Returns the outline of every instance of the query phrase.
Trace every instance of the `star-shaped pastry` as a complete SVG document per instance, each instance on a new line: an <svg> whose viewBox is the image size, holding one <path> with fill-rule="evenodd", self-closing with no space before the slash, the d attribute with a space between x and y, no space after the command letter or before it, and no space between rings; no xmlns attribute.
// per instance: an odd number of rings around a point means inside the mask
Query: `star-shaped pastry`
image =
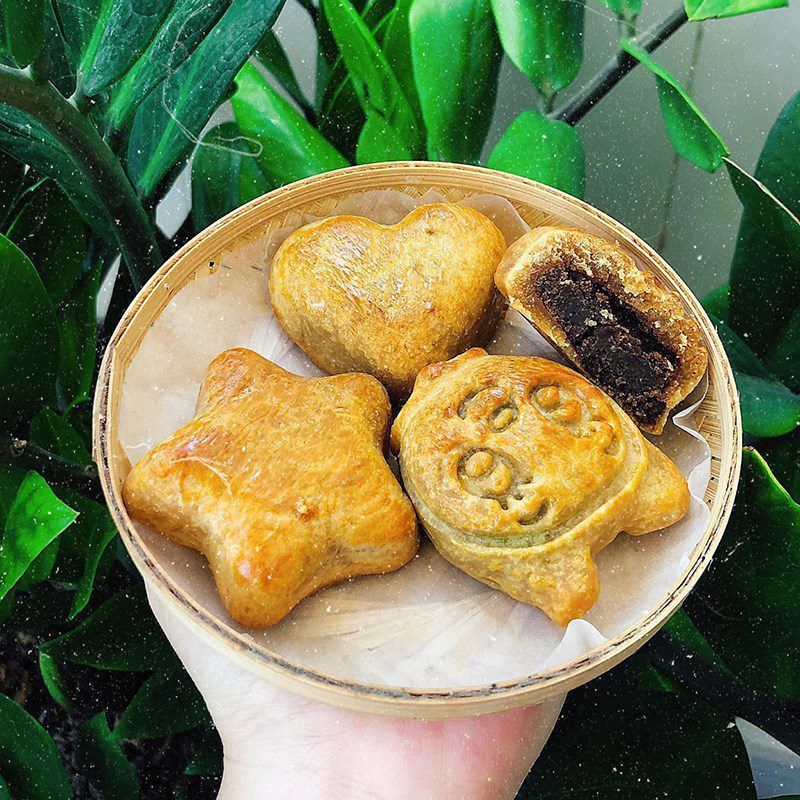
<svg viewBox="0 0 800 800"><path fill-rule="evenodd" d="M391 407L384 389L374 377L355 373L313 379L295 376L247 349L229 349L209 365L199 396L196 416L138 462L126 478L122 496L132 517L175 541L206 554L224 604L233 619L250 628L276 624L303 598L327 585L363 575L394 571L410 560L419 546L415 513L383 456Z"/></svg>

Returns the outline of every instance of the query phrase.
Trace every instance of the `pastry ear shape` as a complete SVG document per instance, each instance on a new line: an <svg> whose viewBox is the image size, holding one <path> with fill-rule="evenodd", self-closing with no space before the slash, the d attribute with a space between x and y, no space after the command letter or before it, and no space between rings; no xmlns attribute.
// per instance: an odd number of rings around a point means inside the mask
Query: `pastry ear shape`
<svg viewBox="0 0 800 800"><path fill-rule="evenodd" d="M385 391L374 377L356 374L310 379L293 375L246 349L233 349L218 356L209 367L199 398L197 415L133 466L123 486L123 498L131 517L179 543L203 552L209 561L223 601L231 617L247 627L262 627L278 623L300 600L324 586L358 576L395 570L407 562L417 550L417 526L413 509L382 454L391 406Z"/></svg>
<svg viewBox="0 0 800 800"><path fill-rule="evenodd" d="M689 497L685 480L667 457L645 439L627 415L608 396L569 368L545 359L509 356L492 356L475 349L444 364L432 365L421 373L410 398L392 426L392 444L398 454L405 485L426 530L443 556L472 576L523 601L537 606L562 626L586 613L597 600L600 584L593 556L624 530L638 535L670 525L685 514Z"/></svg>

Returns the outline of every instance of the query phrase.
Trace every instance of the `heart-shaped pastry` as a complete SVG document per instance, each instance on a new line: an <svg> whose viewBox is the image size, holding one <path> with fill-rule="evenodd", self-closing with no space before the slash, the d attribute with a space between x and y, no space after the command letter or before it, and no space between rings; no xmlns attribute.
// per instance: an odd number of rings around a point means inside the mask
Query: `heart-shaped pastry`
<svg viewBox="0 0 800 800"><path fill-rule="evenodd" d="M307 225L291 234L276 252L268 279L272 306L283 328L319 367L332 374L355 371L370 373L379 379L394 398L403 398L411 392L417 373L428 364L449 359L473 345L484 342L493 332L503 307L503 300L493 283L493 274L505 250L504 236L488 218L469 207L444 202L417 207L397 225L385 226L357 216L335 216Z"/></svg>

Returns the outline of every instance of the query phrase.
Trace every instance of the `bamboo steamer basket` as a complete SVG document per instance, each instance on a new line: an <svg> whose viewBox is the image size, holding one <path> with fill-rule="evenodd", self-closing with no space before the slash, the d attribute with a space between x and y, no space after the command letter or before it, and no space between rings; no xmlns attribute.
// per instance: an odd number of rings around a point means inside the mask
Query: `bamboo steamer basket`
<svg viewBox="0 0 800 800"><path fill-rule="evenodd" d="M421 162L397 162L351 167L302 180L276 190L237 209L196 236L158 270L127 309L109 343L101 365L94 405L93 442L102 487L115 523L136 568L202 639L235 663L285 689L335 705L368 712L411 717L442 718L482 714L538 703L585 683L619 663L653 636L679 607L710 562L731 512L741 463L741 422L733 374L716 331L699 303L679 277L650 246L614 220L589 205L552 188L520 177L474 166ZM633 625L582 657L513 681L480 686L428 690L381 686L342 679L291 662L232 627L229 619L211 612L171 579L135 528L123 504L121 490L130 465L117 436L121 394L126 372L147 330L177 292L195 278L207 276L221 253L240 243L291 223L304 213L325 217L339 199L359 191L396 188L417 198L432 189L454 203L479 194L492 194L507 198L530 227L551 223L582 229L619 244L645 269L650 271L679 296L700 327L709 356L707 394L695 414L695 423L711 449L711 478L704 498L711 512L708 525L679 578L663 598Z"/></svg>

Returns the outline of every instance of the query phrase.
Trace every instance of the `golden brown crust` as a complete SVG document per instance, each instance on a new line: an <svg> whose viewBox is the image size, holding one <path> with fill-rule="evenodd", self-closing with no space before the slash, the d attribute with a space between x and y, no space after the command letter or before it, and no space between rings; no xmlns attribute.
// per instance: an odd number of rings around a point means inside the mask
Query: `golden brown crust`
<svg viewBox="0 0 800 800"><path fill-rule="evenodd" d="M490 356L477 347L447 362L429 366L420 373L414 391L392 426L391 447L398 453L405 485L421 520L437 548L447 559L474 577L523 601L537 606L562 626L586 613L597 600L600 585L592 555L610 543L621 530L636 535L665 527L682 518L689 506L688 484L671 461L649 442L615 402L577 373L555 362L533 357Z"/></svg>
<svg viewBox="0 0 800 800"><path fill-rule="evenodd" d="M210 363L199 397L197 415L134 466L124 484L123 497L130 516L178 542L203 552L208 558L224 603L233 620L251 628L276 624L303 598L324 586L357 576L392 571L404 565L416 553L418 537L414 511L382 455L390 412L387 393L375 379L362 373L312 379L292 375L248 349L230 349Z"/></svg>
<svg viewBox="0 0 800 800"><path fill-rule="evenodd" d="M653 275L638 268L632 258L617 246L588 233L558 227L541 227L532 230L512 245L505 254L496 273L497 286L512 306L526 317L544 337L583 371L589 373L563 329L544 305L537 289L537 278L550 270L568 266L585 274L634 310L653 332L676 356L675 370L664 395L664 410L651 422L638 422L641 429L657 434L662 432L670 411L688 395L701 379L707 366L707 356L699 327L684 309L679 297L664 287ZM614 395L613 387L604 387ZM617 395L625 408L624 399Z"/></svg>
<svg viewBox="0 0 800 800"><path fill-rule="evenodd" d="M386 227L361 217L341 216L324 219L299 229L286 239L274 257L269 278L270 296L275 314L291 338L325 371L332 374L353 371L370 373L379 379L395 399L407 397L417 374L424 365L452 357L470 346L489 339L505 303L493 284L494 271L505 249L504 238L493 222L472 208L453 204L438 203L419 207L398 224Z"/></svg>

